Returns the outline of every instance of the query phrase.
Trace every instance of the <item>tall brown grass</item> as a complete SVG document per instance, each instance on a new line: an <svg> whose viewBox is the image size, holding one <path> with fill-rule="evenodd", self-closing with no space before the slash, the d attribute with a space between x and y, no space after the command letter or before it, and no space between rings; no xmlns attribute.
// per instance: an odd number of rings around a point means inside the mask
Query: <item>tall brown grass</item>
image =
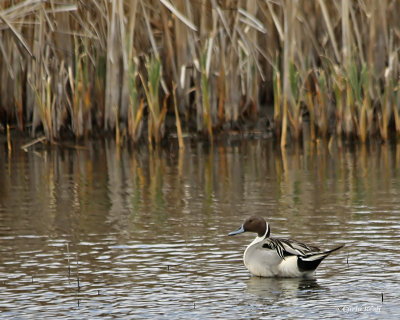
<svg viewBox="0 0 400 320"><path fill-rule="evenodd" d="M5 0L0 2L0 113L4 129L8 123L35 136L41 130L49 140L58 139L67 131L79 138L98 132L114 132L118 139L157 144L169 133L177 132L183 144L182 134L191 131L201 132L211 139L221 130L240 129L248 119L255 120L263 115L265 105L274 105L274 131L282 146L301 137L304 126L310 126L311 138L334 136L359 139L362 143L374 136L386 141L392 133L400 134L399 52L400 44L400 2L396 0L333 1L283 0L135 0L115 1L98 0L76 1ZM175 118L175 126L165 124L166 117Z"/></svg>

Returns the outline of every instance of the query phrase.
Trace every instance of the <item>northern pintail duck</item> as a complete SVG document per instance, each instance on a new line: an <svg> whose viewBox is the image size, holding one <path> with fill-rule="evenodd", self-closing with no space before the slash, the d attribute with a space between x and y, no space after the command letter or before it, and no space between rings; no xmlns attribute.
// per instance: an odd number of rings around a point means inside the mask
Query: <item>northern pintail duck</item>
<svg viewBox="0 0 400 320"><path fill-rule="evenodd" d="M247 268L253 275L263 277L308 277L312 275L323 259L324 259L333 252L345 246L341 245L331 250L323 251L314 246L309 246L295 240L290 239L270 238L270 225L261 217L257 216L253 216L246 219L242 225L235 231L229 233L230 236L246 232L253 232L257 233L257 237L253 241L246 249L243 256L244 263Z"/></svg>

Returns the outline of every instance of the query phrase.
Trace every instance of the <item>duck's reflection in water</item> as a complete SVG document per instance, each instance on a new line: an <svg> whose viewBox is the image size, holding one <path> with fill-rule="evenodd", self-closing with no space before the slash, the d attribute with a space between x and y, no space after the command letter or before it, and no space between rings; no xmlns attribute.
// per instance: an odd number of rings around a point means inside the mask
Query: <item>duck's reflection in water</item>
<svg viewBox="0 0 400 320"><path fill-rule="evenodd" d="M312 297L316 297L320 293L329 289L320 286L315 278L305 279L307 278L264 278L255 276L251 276L246 282L247 287L246 292L250 294L255 295L261 298L265 298L273 300L291 298Z"/></svg>

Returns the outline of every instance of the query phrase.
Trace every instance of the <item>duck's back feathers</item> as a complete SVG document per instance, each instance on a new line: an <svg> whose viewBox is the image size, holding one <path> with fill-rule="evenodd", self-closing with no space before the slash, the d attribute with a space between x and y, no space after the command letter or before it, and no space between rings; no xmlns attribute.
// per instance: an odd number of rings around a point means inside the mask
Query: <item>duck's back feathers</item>
<svg viewBox="0 0 400 320"><path fill-rule="evenodd" d="M275 252L284 260L291 256L297 256L297 267L300 272L310 272L315 270L323 260L333 252L343 247L345 245L341 245L331 250L325 251L321 251L318 247L312 246L307 245L298 241L292 239L270 238L266 238L262 246L264 248L277 251Z"/></svg>
<svg viewBox="0 0 400 320"><path fill-rule="evenodd" d="M283 259L288 256L293 255L300 256L304 256L315 253L320 253L320 248L313 246L309 246L305 244L298 241L292 239L270 238L266 238L263 243L263 247L269 249L276 250L277 254Z"/></svg>

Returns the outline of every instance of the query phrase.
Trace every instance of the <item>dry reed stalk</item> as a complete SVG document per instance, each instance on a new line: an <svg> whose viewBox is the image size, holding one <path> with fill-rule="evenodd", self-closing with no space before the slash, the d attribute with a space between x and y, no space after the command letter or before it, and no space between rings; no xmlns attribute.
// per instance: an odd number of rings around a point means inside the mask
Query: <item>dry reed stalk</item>
<svg viewBox="0 0 400 320"><path fill-rule="evenodd" d="M344 89L342 76L336 72L335 71L334 82L334 90L336 106L336 133L339 138L341 138L343 130L344 108ZM337 66L335 66L336 70Z"/></svg>
<svg viewBox="0 0 400 320"><path fill-rule="evenodd" d="M136 79L137 79L137 68L139 61L136 56L136 51L134 46L135 38L136 24L138 12L138 1L136 0L130 3L128 18L128 30L122 34L122 38L124 38L127 45L123 48L127 62L124 58L124 69L123 88L124 96L128 95L129 100L128 105L127 119L128 123L128 133L134 143L138 142L141 136L142 126L143 121L142 121L144 106L143 98L139 100L139 96L137 88L138 86Z"/></svg>
<svg viewBox="0 0 400 320"><path fill-rule="evenodd" d="M310 70L304 77L302 81L299 74L295 69L293 63L290 69L290 83L293 100L292 103L292 107L288 114L290 122L292 126L294 133L294 139L299 140L302 132L303 116L301 107L301 103L305 100L304 94L305 86L308 81L308 77L311 72ZM311 106L312 112L313 110L313 106ZM315 114L311 117L315 118Z"/></svg>
<svg viewBox="0 0 400 320"><path fill-rule="evenodd" d="M6 125L7 137L7 145L8 153L11 154L12 150L11 137L10 132L10 128L9 124Z"/></svg>
<svg viewBox="0 0 400 320"><path fill-rule="evenodd" d="M220 125L224 122L225 118L225 114L224 110L226 98L226 82L227 82L225 73L225 69L223 63L221 63L219 76L218 77L217 81L218 103L218 121ZM220 59L222 62L224 58L223 55L223 50L220 50Z"/></svg>
<svg viewBox="0 0 400 320"><path fill-rule="evenodd" d="M118 16L121 17L119 29L120 33L120 45L119 43L120 50L119 65L121 74L120 75L120 88L118 88L119 102L119 111L116 113L117 119L116 118L117 126L120 126L120 121L124 122L128 122L128 117L129 109L131 106L131 89L130 85L131 77L130 72L134 62L132 41L134 40L134 32L136 17L137 5L137 1L132 1L125 10L123 1L118 1ZM117 127L115 127L116 131L121 129ZM136 105L137 101L135 101Z"/></svg>
<svg viewBox="0 0 400 320"><path fill-rule="evenodd" d="M320 132L323 138L326 138L328 133L327 107L326 102L326 84L327 86L326 80L325 73L322 69L317 74L317 78L315 83L316 89L317 104L315 109L317 117L317 121Z"/></svg>
<svg viewBox="0 0 400 320"><path fill-rule="evenodd" d="M242 54L238 56L239 58L241 68L239 68L242 91L242 95L244 99L244 103L240 113L242 114L247 111L247 112L251 117L255 118L259 110L259 105L258 101L259 89L257 84L260 80L265 81L265 76L259 61L259 54L262 50L257 46L258 34L266 34L266 29L263 23L256 17L258 5L256 1L252 0L247 2L246 8L238 8L239 22L235 27L239 36L238 42L241 48Z"/></svg>
<svg viewBox="0 0 400 320"><path fill-rule="evenodd" d="M353 26L354 32L355 37L357 42L358 56L360 59L362 65L366 65L365 55L363 50L364 44L360 31L360 29L356 14L355 15L355 10L353 5L350 5L349 8L351 16L351 22Z"/></svg>
<svg viewBox="0 0 400 320"><path fill-rule="evenodd" d="M383 141L386 141L388 138L388 131L389 117L390 117L389 113L391 108L390 109L389 103L390 105L389 97L390 93L389 92L389 87L387 86L386 85L385 90L383 96L380 100L381 100L381 111L378 115L379 122L380 136Z"/></svg>
<svg viewBox="0 0 400 320"><path fill-rule="evenodd" d="M394 102L392 105L393 109L392 111L394 116L396 135L399 136L400 136L400 116L399 112L400 104L400 90L399 85L400 87L400 81L398 81L397 85L394 90L395 90L394 95Z"/></svg>
<svg viewBox="0 0 400 320"><path fill-rule="evenodd" d="M311 141L315 141L316 139L315 120L315 109L313 95L311 88L311 82L310 78L311 76L311 72L310 75L306 82L307 86L307 95L308 103L307 105L310 117L310 135Z"/></svg>
<svg viewBox="0 0 400 320"><path fill-rule="evenodd" d="M367 139L367 114L368 98L366 95L364 98L363 106L362 106L358 129L360 139L362 143L365 143Z"/></svg>
<svg viewBox="0 0 400 320"><path fill-rule="evenodd" d="M44 122L44 118L41 112L44 108L40 108L39 101L42 101L42 96L38 94L38 90L39 92L43 91L40 88L44 85L41 80L45 78L44 69L44 39L45 35L44 26L43 12L41 10L36 18L37 22L34 26L33 37L35 41L32 43L34 44L33 49L34 56L38 58L34 61L32 61L31 73L28 76L28 81L30 81L30 86L33 90L28 90L28 99L31 92L32 98L32 107L33 111L32 120L32 135L35 136L35 131L37 127L41 122L42 118ZM45 132L47 139L49 139L48 133ZM46 130L44 127L44 131Z"/></svg>
<svg viewBox="0 0 400 320"><path fill-rule="evenodd" d="M276 138L280 138L281 128L282 113L281 108L281 86L280 73L274 69L273 87L274 89L274 122L275 134Z"/></svg>
<svg viewBox="0 0 400 320"><path fill-rule="evenodd" d="M263 24L256 18L257 12L257 0L248 0L246 6L246 10L242 10L241 13L243 17L242 20L247 26L251 26L247 32L242 34L243 39L247 46L250 55L247 57L246 80L246 90L245 94L246 100L245 106L251 105L250 114L255 118L259 110L258 95L259 95L258 82L258 74L257 70L258 58L257 52L253 49L257 41L257 37L259 32L266 34L266 30ZM261 71L259 75L263 76Z"/></svg>
<svg viewBox="0 0 400 320"><path fill-rule="evenodd" d="M342 32L342 59L340 60L344 66L346 70L349 66L351 59L352 42L351 35L349 15L349 0L342 0L341 3L341 10Z"/></svg>
<svg viewBox="0 0 400 320"><path fill-rule="evenodd" d="M175 65L171 64L176 70L175 72L173 68L173 73L177 72L178 77L175 82L181 84L177 86L176 95L179 111L187 111L190 107L189 95L186 93L190 87L190 78L187 72L188 67L193 61L191 54L190 46L193 47L193 39L196 32L189 30L176 16L174 19L174 31L175 39L179 39L179 41L174 41L173 45L174 47L174 57L172 57L173 61L176 61ZM193 15L195 15L195 6L190 1L178 0L177 3L177 10L187 13L188 19L193 20Z"/></svg>
<svg viewBox="0 0 400 320"><path fill-rule="evenodd" d="M129 109L128 118L128 131L131 138L134 143L138 142L141 136L142 129L142 125L143 121L142 122L144 106L144 101L145 100L141 99L139 105L138 112L137 110L136 114L132 107Z"/></svg>
<svg viewBox="0 0 400 320"><path fill-rule="evenodd" d="M203 128L207 129L208 136L211 142L213 139L213 132L212 128L213 126L212 121L210 101L209 90L209 79L207 69L207 56L204 52L201 59L201 90L202 96L203 120ZM209 47L213 46L211 44Z"/></svg>
<svg viewBox="0 0 400 320"><path fill-rule="evenodd" d="M115 140L116 146L119 150L120 144L121 146L121 141L119 125L118 108L116 105L114 108L116 122L115 131Z"/></svg>
<svg viewBox="0 0 400 320"><path fill-rule="evenodd" d="M46 82L41 88L36 88L32 82L31 85L34 92L35 92L38 109L40 113L40 120L42 124L47 140L53 142L53 130L52 111L54 108L55 99L52 98L51 85L51 77L47 77Z"/></svg>
<svg viewBox="0 0 400 320"><path fill-rule="evenodd" d="M117 112L114 111L114 107L119 105L119 89L121 85L120 80L120 75L123 71L120 67L120 59L122 55L121 41L120 34L121 36L120 27L123 22L124 17L121 17L117 5L118 1L112 1L111 4L110 20L108 21L107 32L107 50L106 71L105 94L104 127L107 132L115 129L116 119Z"/></svg>
<svg viewBox="0 0 400 320"><path fill-rule="evenodd" d="M332 46L334 50L334 54L336 59L336 61L341 61L337 43L336 40L333 29L333 25L330 18L326 5L325 0L318 0L327 28L327 30ZM349 1L347 0L342 0L345 1Z"/></svg>
<svg viewBox="0 0 400 320"><path fill-rule="evenodd" d="M90 81L88 63L89 65L88 53L80 53L80 46L77 39L75 37L75 48L74 75L71 67L68 68L68 75L69 85L71 89L72 99L71 113L72 119L72 129L76 138L79 138L88 133L91 128L91 117L90 108L91 104L90 89L91 88ZM84 43L82 43L85 50L83 51L88 52L88 49Z"/></svg>
<svg viewBox="0 0 400 320"><path fill-rule="evenodd" d="M170 74L172 79L176 84L179 80L178 79L178 73L175 61L175 57L176 55L174 49L172 35L172 33L169 26L170 21L169 20L168 11L165 7L161 7L161 15L166 45L166 60L172 62L170 63L165 65L165 74Z"/></svg>
<svg viewBox="0 0 400 320"><path fill-rule="evenodd" d="M347 138L350 138L350 136L354 131L353 132L354 121L353 123L354 117L353 119L354 111L354 101L352 91L349 83L347 81L346 84L346 102L344 110L344 114L343 118L344 124L345 133Z"/></svg>
<svg viewBox="0 0 400 320"><path fill-rule="evenodd" d="M285 146L287 142L287 136L286 138L288 121L287 120L289 109L288 103L290 104L290 108L295 108L292 89L290 83L290 70L292 63L294 60L294 38L295 18L297 9L298 1L285 0L283 9L284 13L284 34L283 63L283 92L284 100L283 104L282 127L281 147Z"/></svg>
<svg viewBox="0 0 400 320"><path fill-rule="evenodd" d="M283 106L282 125L282 132L280 145L283 150L286 147L287 143L287 128L288 108L288 103L287 98L288 97L284 96L283 101Z"/></svg>
<svg viewBox="0 0 400 320"><path fill-rule="evenodd" d="M181 150L184 149L184 144L182 130L181 125L178 108L176 98L176 87L177 87L174 83L173 86L173 91L174 109L176 121L176 125L178 138L179 147Z"/></svg>
<svg viewBox="0 0 400 320"><path fill-rule="evenodd" d="M365 74L362 86L364 95L363 106L361 111L360 128L361 138L361 142L365 143L367 139L368 134L371 132L373 124L372 121L373 114L373 110L371 106L371 99L369 93L369 75Z"/></svg>

